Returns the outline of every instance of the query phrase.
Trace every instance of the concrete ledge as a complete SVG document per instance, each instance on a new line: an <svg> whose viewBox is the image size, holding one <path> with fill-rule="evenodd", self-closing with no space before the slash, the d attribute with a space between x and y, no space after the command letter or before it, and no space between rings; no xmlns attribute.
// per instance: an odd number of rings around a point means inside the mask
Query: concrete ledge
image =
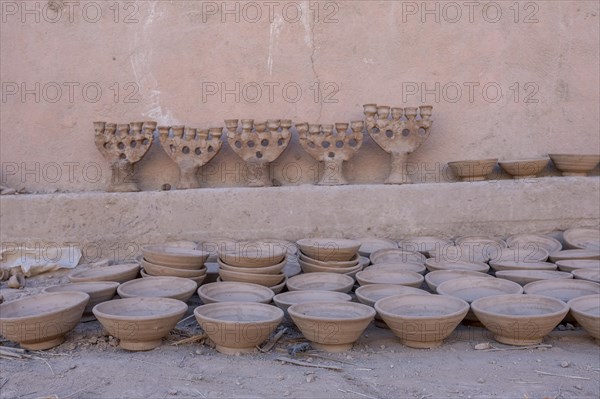
<svg viewBox="0 0 600 399"><path fill-rule="evenodd" d="M523 232L545 232L577 226L598 226L600 219L600 179L593 177L550 177L523 181L508 180L466 183L415 184L398 186L382 185L357 185L330 187L306 185L293 187L204 189L162 192L118 193L81 193L5 196L0 198L1 239L3 243L40 241L58 243L75 242L83 246L90 243L104 249L122 249L126 243L141 244L176 239L204 240L213 237L230 237L238 239L275 238L294 240L308 236L340 236L353 237L373 235L395 239L412 235L443 235L486 234L505 235Z"/></svg>

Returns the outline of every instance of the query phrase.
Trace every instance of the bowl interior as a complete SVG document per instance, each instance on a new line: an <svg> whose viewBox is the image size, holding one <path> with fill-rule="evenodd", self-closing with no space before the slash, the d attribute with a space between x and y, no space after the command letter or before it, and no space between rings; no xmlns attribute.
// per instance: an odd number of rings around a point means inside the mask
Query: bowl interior
<svg viewBox="0 0 600 399"><path fill-rule="evenodd" d="M310 302L308 303L299 303L291 306L288 310L290 314L299 315L305 318L336 321L334 320L348 320L359 319L367 317L374 317L375 312L372 308L365 305L352 302Z"/></svg>
<svg viewBox="0 0 600 399"><path fill-rule="evenodd" d="M238 322L249 323L272 322L282 319L284 314L282 310L277 307L265 304L244 302L223 302L199 306L194 311L194 313L206 319L216 322Z"/></svg>
<svg viewBox="0 0 600 399"><path fill-rule="evenodd" d="M600 294L600 284L584 280L572 279L574 280L542 280L533 282L525 285L524 290L525 294L542 295L559 299L565 302L577 297L595 294Z"/></svg>
<svg viewBox="0 0 600 399"><path fill-rule="evenodd" d="M217 283L209 283L198 288L198 293L202 298L206 298L212 302L270 302L273 297L273 292L270 288L255 284L238 282L219 282Z"/></svg>
<svg viewBox="0 0 600 399"><path fill-rule="evenodd" d="M516 283L508 280L494 278L474 277L467 277L463 278L459 278L444 282L437 286L437 290L438 294L453 296L460 298L470 303L479 298L507 294L519 294L523 293L523 287Z"/></svg>
<svg viewBox="0 0 600 399"><path fill-rule="evenodd" d="M118 289L119 295L140 296L163 297L173 296L196 290L197 285L193 280L177 277L149 277L147 278L132 280L121 285Z"/></svg>
<svg viewBox="0 0 600 399"><path fill-rule="evenodd" d="M468 311L469 305L462 300L434 295L425 296L415 295L403 295L388 297L377 301L375 306L378 311L389 314L402 317L429 318L433 318L451 315Z"/></svg>
<svg viewBox="0 0 600 399"><path fill-rule="evenodd" d="M533 295L501 295L499 296L482 298L474 302L471 307L475 310L480 310L489 314L494 314L502 316L525 317L554 315L569 309L566 304L556 299L543 296Z"/></svg>
<svg viewBox="0 0 600 399"><path fill-rule="evenodd" d="M35 295L0 304L0 318L4 320L24 318L32 318L50 315L78 305L83 301L87 302L90 296L86 293L74 291L75 292L58 292Z"/></svg>
<svg viewBox="0 0 600 399"><path fill-rule="evenodd" d="M133 263L129 264L124 264L108 266L98 267L90 269L73 272L70 276L72 278L77 279L86 278L84 279L103 278L108 278L112 276L116 276L122 274L132 273L135 271L139 271L140 267L138 263Z"/></svg>
<svg viewBox="0 0 600 399"><path fill-rule="evenodd" d="M411 294L420 295L432 295L428 292L417 288L393 284L369 284L357 288L355 292L358 299L362 302L371 305L383 298L394 296Z"/></svg>
<svg viewBox="0 0 600 399"><path fill-rule="evenodd" d="M351 287L354 283L354 279L351 277L343 274L333 273L325 273L318 272L314 273L302 274L289 278L287 284L289 289L306 290L332 290L344 288L349 285Z"/></svg>
<svg viewBox="0 0 600 399"><path fill-rule="evenodd" d="M187 310L187 304L181 301L169 298L147 297L138 297L132 298L118 299L100 303L94 307L94 314L109 318L133 319L137 318L148 319L162 317L172 316Z"/></svg>
<svg viewBox="0 0 600 399"><path fill-rule="evenodd" d="M600 295L589 295L587 296L579 297L568 302L568 304L572 310L586 315L587 316L596 318L600 318Z"/></svg>
<svg viewBox="0 0 600 399"><path fill-rule="evenodd" d="M109 292L112 290L116 292L117 287L119 286L119 282L84 282L80 283L71 283L53 286L45 288L43 292L84 292L92 296L108 291Z"/></svg>
<svg viewBox="0 0 600 399"><path fill-rule="evenodd" d="M344 293L332 291L327 291L308 290L304 291L291 291L279 294L274 297L274 301L277 303L290 306L298 303L317 302L340 301L351 301L352 297L349 295Z"/></svg>

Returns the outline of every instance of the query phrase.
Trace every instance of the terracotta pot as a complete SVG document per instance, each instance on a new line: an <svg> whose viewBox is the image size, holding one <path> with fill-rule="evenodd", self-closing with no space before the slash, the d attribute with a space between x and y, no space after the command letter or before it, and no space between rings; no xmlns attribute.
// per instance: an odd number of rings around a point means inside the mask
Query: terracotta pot
<svg viewBox="0 0 600 399"><path fill-rule="evenodd" d="M424 278L426 283L432 292L437 293L437 286L443 282L459 278L470 277L481 277L494 278L491 275L479 272L468 270L438 270L427 273Z"/></svg>
<svg viewBox="0 0 600 399"><path fill-rule="evenodd" d="M423 283L424 279L423 275L409 271L390 271L378 269L375 267L371 267L366 270L357 273L356 278L360 285L375 284L395 284L418 288Z"/></svg>
<svg viewBox="0 0 600 399"><path fill-rule="evenodd" d="M333 268L337 267L342 268L354 267L359 264L359 255L357 254L347 261L320 261L312 258L304 254L300 251L298 255L298 260L302 260L303 262L308 263L312 265L324 267Z"/></svg>
<svg viewBox="0 0 600 399"><path fill-rule="evenodd" d="M287 283L288 277L287 279L287 275L282 282L276 285L268 287L266 287L272 290L274 294L276 294L281 293L285 287ZM220 282L220 283L224 282L219 276L216 280L216 282Z"/></svg>
<svg viewBox="0 0 600 399"><path fill-rule="evenodd" d="M442 237L428 236L422 236L418 237L412 237L401 240L397 245L402 249L410 251L417 251L427 256L429 255L430 251L438 251L447 246L452 246L454 241Z"/></svg>
<svg viewBox="0 0 600 399"><path fill-rule="evenodd" d="M488 250L488 255L490 259L489 263L494 262L506 261L521 262L527 263L530 262L543 262L548 259L549 253L546 249L540 248L508 248L496 249L497 248Z"/></svg>
<svg viewBox="0 0 600 399"><path fill-rule="evenodd" d="M585 176L597 166L600 161L600 155L596 154L549 154L549 156L552 160L556 168L561 171L563 176Z"/></svg>
<svg viewBox="0 0 600 399"><path fill-rule="evenodd" d="M533 345L541 343L544 337L556 327L569 311L568 305L560 300L546 296L530 295L499 295L476 299L471 305L471 309L487 329L491 331L498 342L510 345Z"/></svg>
<svg viewBox="0 0 600 399"><path fill-rule="evenodd" d="M282 273L276 274L258 274L237 272L221 269L219 271L219 275L223 281L231 281L244 282L262 285L268 287L276 285L280 283L285 277Z"/></svg>
<svg viewBox="0 0 600 399"><path fill-rule="evenodd" d="M176 299L151 297L137 297L108 301L94 306L93 313L108 333L120 339L119 347L126 350L135 351L151 350L159 346L163 338L172 330L188 309L187 304Z"/></svg>
<svg viewBox="0 0 600 399"><path fill-rule="evenodd" d="M251 353L256 352L256 347L266 340L283 319L284 315L283 311L277 307L260 303L240 302L222 302L199 306L194 310L194 314L199 324L203 330L216 345L217 351L230 355L238 353Z"/></svg>
<svg viewBox="0 0 600 399"><path fill-rule="evenodd" d="M463 300L457 298L434 295L410 295L392 296L378 300L374 305L376 310L385 322L404 345L414 348L432 348L440 346L445 338L449 336L463 319L469 310L469 304Z"/></svg>
<svg viewBox="0 0 600 399"><path fill-rule="evenodd" d="M419 252L413 251L407 251L399 248L397 249L384 249L376 251L370 255L370 259L372 264L383 263L393 263L397 262L406 263L413 263L424 264L426 257Z"/></svg>
<svg viewBox="0 0 600 399"><path fill-rule="evenodd" d="M478 277L463 277L444 282L438 285L437 290L437 294L451 296L459 298L471 303L475 300L483 297L504 295L505 294L523 294L523 287L514 282L502 279ZM476 317L470 310L464 319L471 321L477 321Z"/></svg>
<svg viewBox="0 0 600 399"><path fill-rule="evenodd" d="M200 287L197 291L200 298L204 304L224 302L252 302L269 304L273 298L274 294L270 288L255 284L238 282L216 282L206 284Z"/></svg>
<svg viewBox="0 0 600 399"><path fill-rule="evenodd" d="M373 237L363 237L355 239L361 243L358 251L361 256L369 257L371 253L381 249L394 248L399 248L396 242L390 240Z"/></svg>
<svg viewBox="0 0 600 399"><path fill-rule="evenodd" d="M600 260L587 260L565 260L557 261L556 264L559 270L567 272L571 272L578 269L589 269L596 270L600 269Z"/></svg>
<svg viewBox="0 0 600 399"><path fill-rule="evenodd" d="M201 285L201 284L210 276L206 273L198 277L181 277L195 282L197 287ZM146 273L144 269L143 268L140 272L140 273L143 278L164 277L170 277L168 276L157 276Z"/></svg>
<svg viewBox="0 0 600 399"><path fill-rule="evenodd" d="M586 260L600 260L600 250L571 249L572 250L564 250L551 253L549 257L552 262L556 262L564 260L579 260L577 259Z"/></svg>
<svg viewBox="0 0 600 399"><path fill-rule="evenodd" d="M569 301L568 304L571 313L579 324L600 344L600 295L596 294L597 295L589 295L576 298Z"/></svg>
<svg viewBox="0 0 600 399"><path fill-rule="evenodd" d="M196 290L197 286L196 282L189 279L177 277L150 277L148 278L138 279L127 282L118 287L117 292L121 298L148 297L157 297L177 299L184 302L188 301Z"/></svg>
<svg viewBox="0 0 600 399"><path fill-rule="evenodd" d="M462 181L484 181L493 171L499 159L484 159L482 160L470 160L449 162L448 164L456 176L460 177Z"/></svg>
<svg viewBox="0 0 600 399"><path fill-rule="evenodd" d="M542 158L540 159L529 159L517 160L499 161L499 164L504 171L515 178L533 178L537 176L545 169L548 164L550 160L549 158Z"/></svg>
<svg viewBox="0 0 600 399"><path fill-rule="evenodd" d="M366 270L404 271L415 272L424 275L427 270L425 266L420 264L412 263L403 263L400 262L396 263L378 263L367 268Z"/></svg>
<svg viewBox="0 0 600 399"><path fill-rule="evenodd" d="M55 292L30 296L0 304L0 335L11 341L18 342L24 349L33 350L45 350L59 345L65 340L65 335L79 323L90 297L86 292Z"/></svg>
<svg viewBox="0 0 600 399"><path fill-rule="evenodd" d="M374 318L376 313L374 309L368 306L352 302L312 302L310 303L301 303L293 305L288 308L288 313L298 328L313 347L329 352L342 352L351 349L353 344L360 336Z"/></svg>
<svg viewBox="0 0 600 399"><path fill-rule="evenodd" d="M355 292L358 301L366 305L374 307L375 302L386 297L411 294L416 295L431 295L430 293L421 289L408 286L393 284L367 284L357 288Z"/></svg>
<svg viewBox="0 0 600 399"><path fill-rule="evenodd" d="M83 292L89 295L89 300L84 310L84 315L90 315L92 312L92 308L97 304L112 299L116 293L119 282L84 282L82 283L73 283L57 285L48 287L43 290L42 293L63 292Z"/></svg>
<svg viewBox="0 0 600 399"><path fill-rule="evenodd" d="M142 259L141 262L144 270L149 274L153 276L167 276L187 278L195 278L204 276L207 272L207 268L203 266L199 269L181 269L177 268L158 265L155 264Z"/></svg>
<svg viewBox="0 0 600 399"><path fill-rule="evenodd" d="M328 291L304 290L306 291L291 291L275 295L273 298L273 302L284 311L286 317L289 317L287 310L290 306L300 303L321 302L348 302L352 300L351 296L342 292Z"/></svg>
<svg viewBox="0 0 600 399"><path fill-rule="evenodd" d="M546 235L534 234L519 234L508 237L506 240L507 245L511 248L520 248L527 249L542 248L546 250L550 253L558 251L562 249L562 245L559 241L552 237Z"/></svg>
<svg viewBox="0 0 600 399"><path fill-rule="evenodd" d="M302 270L304 273L327 272L332 273L345 274L354 277L356 273L362 270L362 266L358 265L350 267L324 267L311 264L305 262L301 260L298 260Z"/></svg>
<svg viewBox="0 0 600 399"><path fill-rule="evenodd" d="M224 264L236 267L255 268L272 266L284 262L287 253L287 249L283 247L267 244L260 242L243 242L237 244L233 250L229 249L219 251L219 257Z"/></svg>
<svg viewBox="0 0 600 399"><path fill-rule="evenodd" d="M523 286L534 281L558 279L572 279L573 275L570 273L557 271L545 270L507 270L496 272L496 277L512 281L517 283Z"/></svg>
<svg viewBox="0 0 600 399"><path fill-rule="evenodd" d="M87 282L108 281L123 283L138 277L140 269L139 263L131 263L129 264L124 264L92 268L85 270L75 271L69 275L69 280L73 283Z"/></svg>
<svg viewBox="0 0 600 399"><path fill-rule="evenodd" d="M349 261L356 255L361 245L360 241L344 239L324 238L306 238L297 241L297 245L304 254L316 260L323 261Z"/></svg>
<svg viewBox="0 0 600 399"><path fill-rule="evenodd" d="M571 272L572 274L575 279L580 279L589 281L597 283L600 283L600 268L596 269L578 269L574 270Z"/></svg>
<svg viewBox="0 0 600 399"><path fill-rule="evenodd" d="M308 290L335 291L349 293L354 285L354 278L343 274L331 273L310 273L306 274L302 274L289 278L287 282L287 287L289 291Z"/></svg>
<svg viewBox="0 0 600 399"><path fill-rule="evenodd" d="M277 274L281 274L283 269L287 262L287 259L283 258L285 259L281 262L272 266L260 267L238 267L229 265L225 263L220 259L217 260L219 265L219 269L231 271L236 272L256 274L271 274L269 275Z"/></svg>
<svg viewBox="0 0 600 399"><path fill-rule="evenodd" d="M431 272L441 270L464 270L485 273L489 272L489 266L482 262L477 262L455 261L456 262L448 261L438 261L434 258L428 258L425 263L426 268Z"/></svg>
<svg viewBox="0 0 600 399"><path fill-rule="evenodd" d="M542 295L559 299L566 303L572 299L582 296L596 294L600 294L600 284L583 280L572 279L570 280L542 280L529 283L523 287L525 294L532 295Z"/></svg>
<svg viewBox="0 0 600 399"><path fill-rule="evenodd" d="M491 268L495 271L522 270L543 270L552 271L556 270L556 266L554 263L544 262L532 262L503 260L504 261L490 261Z"/></svg>
<svg viewBox="0 0 600 399"><path fill-rule="evenodd" d="M563 234L563 237L568 247L573 249L577 249L600 250L600 231L596 229L590 228L574 228L566 230Z"/></svg>
<svg viewBox="0 0 600 399"><path fill-rule="evenodd" d="M147 261L158 265L175 268L196 270L202 268L209 255L209 253L203 251L177 247L172 247L165 245L148 245L141 248L143 256Z"/></svg>

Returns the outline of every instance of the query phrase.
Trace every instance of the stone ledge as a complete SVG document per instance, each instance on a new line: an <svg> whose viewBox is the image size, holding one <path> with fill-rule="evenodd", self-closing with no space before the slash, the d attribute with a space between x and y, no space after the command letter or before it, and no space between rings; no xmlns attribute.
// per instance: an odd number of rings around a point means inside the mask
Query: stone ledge
<svg viewBox="0 0 600 399"><path fill-rule="evenodd" d="M99 192L4 196L0 198L1 240L5 242L64 242L93 243L103 248L120 247L127 242L138 244L178 239L204 240L213 237L230 237L238 239L275 238L294 240L307 236L340 236L353 237L373 235L395 239L412 235L437 235L484 234L505 235L523 232L544 232L576 226L598 226L600 219L600 179L593 177L550 177L523 181L501 180L497 181L401 185L356 185L329 187L306 185L289 187L201 189L163 192L109 193Z"/></svg>

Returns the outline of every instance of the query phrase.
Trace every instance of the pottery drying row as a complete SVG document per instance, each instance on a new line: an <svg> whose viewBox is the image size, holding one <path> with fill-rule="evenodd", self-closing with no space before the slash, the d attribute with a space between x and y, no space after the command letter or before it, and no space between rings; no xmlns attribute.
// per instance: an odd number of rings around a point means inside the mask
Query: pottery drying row
<svg viewBox="0 0 600 399"><path fill-rule="evenodd" d="M399 108L367 103L364 107L364 120L349 123L321 124L296 123L295 127L302 147L316 160L324 163L324 173L318 185L335 185L348 184L343 174L343 164L352 158L362 145L365 130L378 145L391 156L391 170L386 180L387 184L399 184L410 183L407 162L408 155L418 149L428 137L432 123L432 106ZM221 150L223 127L200 129L183 126L157 126L155 121L124 124L94 122L96 146L111 166L112 176L109 191L138 191L137 186L131 180L134 164L143 158L152 143L156 129L161 147L180 168L180 176L177 189L199 188L197 177L198 170L213 158ZM249 119L225 120L226 138L231 148L246 164L250 186L271 186L270 164L280 156L290 143L292 120L274 119L262 123ZM548 164L551 158L557 168L566 176L585 175L600 163L600 155L550 154L550 158L530 159L500 162L501 169L518 179L538 176ZM499 159L454 161L448 164L455 174L464 181L485 180L495 169Z"/></svg>

